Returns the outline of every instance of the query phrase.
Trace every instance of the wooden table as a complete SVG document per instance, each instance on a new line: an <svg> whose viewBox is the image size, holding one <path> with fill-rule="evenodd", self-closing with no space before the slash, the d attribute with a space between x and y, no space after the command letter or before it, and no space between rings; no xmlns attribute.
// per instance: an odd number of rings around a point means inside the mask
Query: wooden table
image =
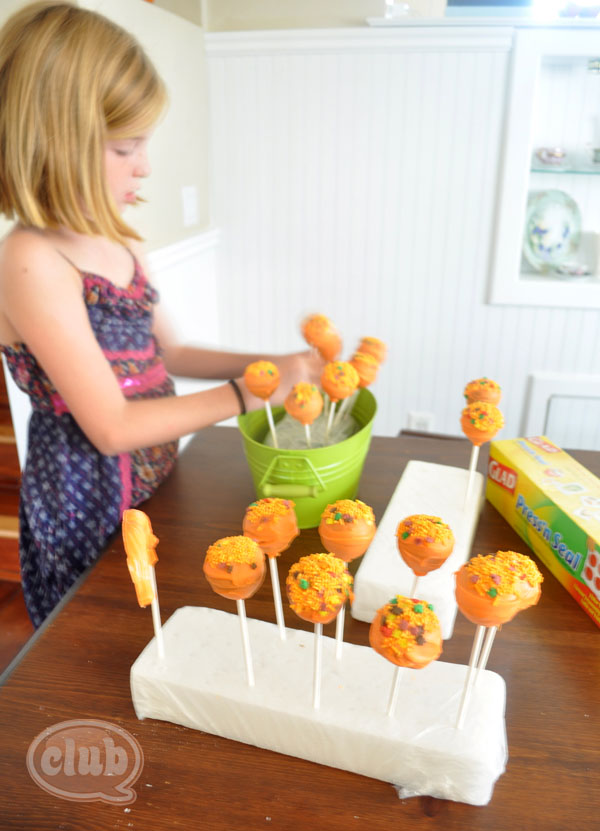
<svg viewBox="0 0 600 831"><path fill-rule="evenodd" d="M499 672L507 682L508 766L486 808L423 797L399 801L392 785L159 721L137 721L132 708L129 686L129 668L152 635L150 611L138 608L119 537L115 539L100 561L53 618L43 626L0 689L0 828L5 829L87 829L191 829L241 831L248 829L293 829L299 831L339 829L443 829L447 831L559 831L600 828L600 632L545 567L541 602L505 627L495 641L487 668ZM254 496L238 432L229 428L204 429L183 454L173 475L145 506L160 542L157 572L163 620L182 605L207 605L231 611L232 604L211 592L200 568L207 546L219 537L240 533L244 509ZM139 797L128 809L103 802L78 804L47 794L31 780L25 766L27 747L41 730L61 721L82 718L106 720L122 726L139 740L145 756L144 770L134 787ZM467 466L470 446L462 439L374 438L366 463L359 496L381 516L407 461L411 458ZM474 553L486 553L499 549L527 549L498 513L486 502L476 536ZM452 639L445 643L442 660L467 663L475 627L459 614ZM321 549L315 529L304 532L280 560L280 577L298 557ZM247 604L247 615L275 621L269 580ZM368 625L346 616L345 640L367 645ZM593 472L600 473L600 453L574 453ZM288 626L309 628L285 608ZM480 469L484 470L487 453L481 452Z"/></svg>

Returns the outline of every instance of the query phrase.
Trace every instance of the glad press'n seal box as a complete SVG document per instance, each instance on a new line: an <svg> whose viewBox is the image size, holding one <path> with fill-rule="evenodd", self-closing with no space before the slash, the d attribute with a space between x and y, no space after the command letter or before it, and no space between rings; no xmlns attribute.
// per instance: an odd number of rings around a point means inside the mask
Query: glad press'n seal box
<svg viewBox="0 0 600 831"><path fill-rule="evenodd" d="M600 627L600 480L568 454L544 436L495 441L491 443L486 491L487 498L596 623Z"/></svg>

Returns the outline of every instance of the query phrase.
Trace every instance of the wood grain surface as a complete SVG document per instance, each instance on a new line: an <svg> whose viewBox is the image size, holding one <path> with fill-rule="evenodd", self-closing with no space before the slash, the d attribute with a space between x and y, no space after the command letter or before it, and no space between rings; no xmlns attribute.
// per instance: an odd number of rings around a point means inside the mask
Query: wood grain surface
<svg viewBox="0 0 600 831"><path fill-rule="evenodd" d="M595 625L545 567L541 602L505 626L496 638L487 668L502 674L507 684L506 723L509 751L506 773L498 780L490 805L478 807L426 797L400 800L390 784L246 745L165 722L136 719L130 698L129 669L152 635L151 611L139 609L127 570L121 539L117 536L100 560L37 634L0 686L0 828L25 830L200 829L204 831L248 829L335 830L443 829L447 831L554 831L600 828L600 633ZM212 593L200 568L207 546L220 537L240 533L243 513L254 494L238 431L217 427L204 429L182 455L173 475L144 507L159 538L157 576L163 621L182 605L206 605L233 612L232 603ZM30 777L24 764L29 744L45 728L67 719L102 719L124 727L140 741L146 761L136 785L137 799L129 808L101 802L79 804L47 794ZM358 494L381 517L407 461L412 458L467 467L471 447L466 441L405 437L373 439ZM491 505L485 504L472 553L487 553L500 549L529 550ZM475 627L459 614L452 639L446 642L441 660L467 664ZM322 550L316 529L306 530L280 558L280 578L300 555ZM246 604L248 615L275 622L269 580ZM367 645L368 625L346 616L345 640ZM600 474L600 453L574 453L589 468ZM287 626L311 628L293 615L284 602ZM488 451L483 447L479 467L484 472Z"/></svg>

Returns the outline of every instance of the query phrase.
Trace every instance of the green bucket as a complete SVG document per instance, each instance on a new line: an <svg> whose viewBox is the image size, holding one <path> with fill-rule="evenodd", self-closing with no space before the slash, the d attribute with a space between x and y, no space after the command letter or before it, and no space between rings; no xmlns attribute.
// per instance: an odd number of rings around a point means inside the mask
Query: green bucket
<svg viewBox="0 0 600 831"><path fill-rule="evenodd" d="M244 448L258 498L271 497L288 498L294 500L298 523L301 529L319 526L321 514L327 505L339 499L347 498L352 499L356 496L364 462L370 443L373 422L377 408L375 398L369 390L361 389L350 413L362 428L355 434L341 442L327 447L290 450L275 448L261 443L269 429L265 410L261 409L238 417L238 424L243 438ZM283 407L273 408L274 422L280 420L286 414Z"/></svg>

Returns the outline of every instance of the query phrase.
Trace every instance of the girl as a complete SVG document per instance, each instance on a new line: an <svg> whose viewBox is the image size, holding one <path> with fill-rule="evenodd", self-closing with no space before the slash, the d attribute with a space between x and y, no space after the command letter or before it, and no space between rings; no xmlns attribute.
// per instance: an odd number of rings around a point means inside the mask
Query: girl
<svg viewBox="0 0 600 831"><path fill-rule="evenodd" d="M247 363L265 356L210 351L178 345L161 316L156 292L147 280L139 237L120 215L125 207L136 203L143 178L150 174L146 146L167 98L163 84L141 47L129 34L102 16L67 2L35 2L13 15L0 32L0 212L17 222L0 247L0 348L19 387L28 393L32 404L27 461L22 476L20 511L20 554L23 589L29 614L37 628L78 576L98 556L119 523L123 510L148 498L173 467L178 437L263 404L248 393L241 376ZM300 379L315 381L322 366L308 352L274 358L283 377L274 404ZM204 392L175 398L169 373L206 378L231 378L229 382Z"/></svg>

